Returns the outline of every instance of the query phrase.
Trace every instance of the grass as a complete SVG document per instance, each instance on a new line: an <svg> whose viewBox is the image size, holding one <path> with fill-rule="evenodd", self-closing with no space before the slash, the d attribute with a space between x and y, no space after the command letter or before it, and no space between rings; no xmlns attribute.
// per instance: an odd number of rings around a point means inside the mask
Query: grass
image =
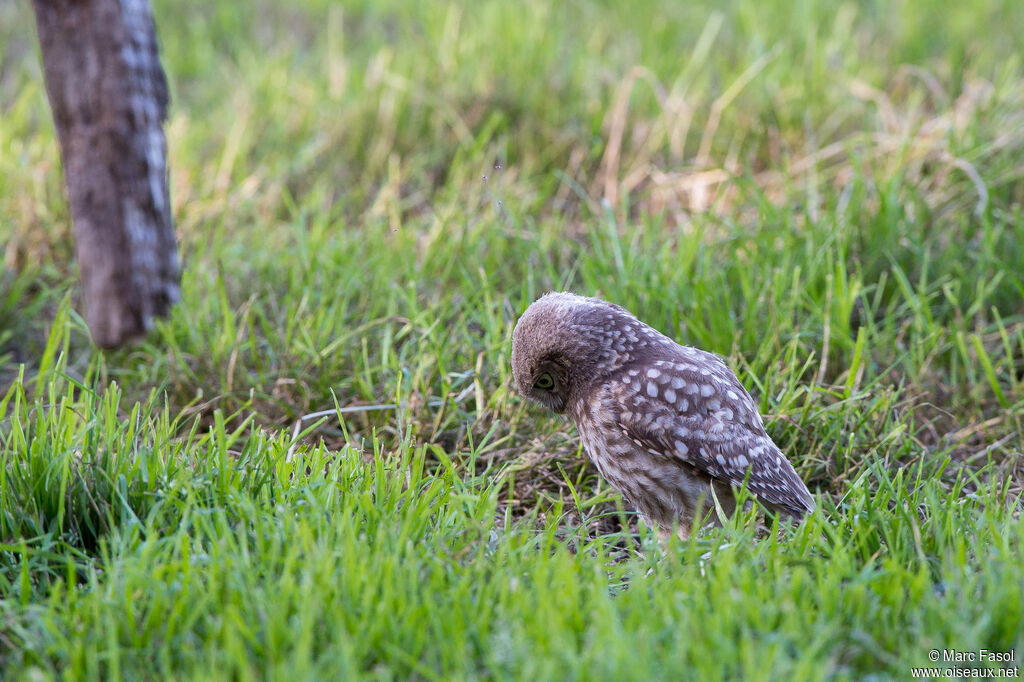
<svg viewBox="0 0 1024 682"><path fill-rule="evenodd" d="M179 678L906 679L935 649L1015 651L1015 664L972 664L1019 671L1024 649L1024 464L1024 100L1020 3L996 0L897 2L557 3L258 2L244 15L229 3L155 1L154 6L174 102L167 128L176 227L186 268L181 303L143 342L115 353L94 350L79 314L72 233L27 1L0 5L0 669L13 679ZM509 338L517 315L544 290L564 288L613 300L677 339L724 355L759 401L768 428L816 494L820 509L800 526L764 534L748 516L685 543L661 547L584 460L572 425L524 404L510 387Z"/></svg>

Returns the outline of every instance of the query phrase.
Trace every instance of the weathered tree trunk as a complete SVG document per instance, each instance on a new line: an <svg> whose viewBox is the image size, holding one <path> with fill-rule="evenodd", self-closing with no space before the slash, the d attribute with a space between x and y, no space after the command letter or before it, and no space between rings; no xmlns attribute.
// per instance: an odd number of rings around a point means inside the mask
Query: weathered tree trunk
<svg viewBox="0 0 1024 682"><path fill-rule="evenodd" d="M168 105L167 81L159 61L155 27L148 0L33 0L48 94L57 131L66 178L85 305L85 316L97 346L116 347L148 331L155 316L164 316L179 296L180 272L171 216L167 179L166 144L162 128Z"/></svg>

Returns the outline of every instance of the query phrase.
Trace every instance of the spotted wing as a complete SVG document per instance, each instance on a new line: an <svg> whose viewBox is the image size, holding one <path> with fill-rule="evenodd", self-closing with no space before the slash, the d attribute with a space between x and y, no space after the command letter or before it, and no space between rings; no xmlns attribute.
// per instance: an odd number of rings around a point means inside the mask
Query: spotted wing
<svg viewBox="0 0 1024 682"><path fill-rule="evenodd" d="M654 361L627 368L610 386L619 408L615 423L627 437L649 452L687 463L718 479L738 487L746 483L748 490L768 506L797 515L814 510L814 501L805 485L784 455L767 434L752 399L729 368L716 356L696 349L681 347L680 359Z"/></svg>

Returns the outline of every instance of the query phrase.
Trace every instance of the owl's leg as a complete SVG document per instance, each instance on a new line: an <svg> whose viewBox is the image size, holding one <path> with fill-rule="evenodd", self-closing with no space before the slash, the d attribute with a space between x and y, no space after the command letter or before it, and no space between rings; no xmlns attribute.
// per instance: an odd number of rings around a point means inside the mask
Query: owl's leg
<svg viewBox="0 0 1024 682"><path fill-rule="evenodd" d="M675 534L680 540L684 542L688 540L691 532L691 528L690 524L680 519L679 525L674 526ZM673 527L668 527L659 524L656 528L660 543L663 547L668 544L673 534Z"/></svg>
<svg viewBox="0 0 1024 682"><path fill-rule="evenodd" d="M708 501L711 508L713 521L719 526L723 525L726 519L734 515L736 510L736 502L735 495L730 485L719 481L713 481Z"/></svg>
<svg viewBox="0 0 1024 682"><path fill-rule="evenodd" d="M687 537L694 527L699 530L708 526L721 527L724 521L724 516L728 516L733 508L729 506L727 499L723 499L721 491L717 486L704 485L696 499L691 499L692 507L687 508L688 516L680 521L686 521L688 530ZM721 515L718 511L721 506Z"/></svg>
<svg viewBox="0 0 1024 682"><path fill-rule="evenodd" d="M650 526L655 529L658 537L658 543L663 555L656 560L654 565L646 571L646 576L650 576L654 574L657 568L663 561L670 560L667 552L673 533L673 528L680 540L684 542L689 539L690 530L690 526L680 520L679 524L667 525L661 523Z"/></svg>

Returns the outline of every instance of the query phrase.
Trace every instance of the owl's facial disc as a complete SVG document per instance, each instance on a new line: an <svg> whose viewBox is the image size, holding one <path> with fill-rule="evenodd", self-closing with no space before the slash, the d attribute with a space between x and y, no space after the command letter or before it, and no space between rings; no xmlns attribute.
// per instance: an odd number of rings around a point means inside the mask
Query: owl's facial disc
<svg viewBox="0 0 1024 682"><path fill-rule="evenodd" d="M532 385L519 387L526 397L539 402L557 413L565 412L567 400L567 379L565 367L549 360L538 364L532 378Z"/></svg>

